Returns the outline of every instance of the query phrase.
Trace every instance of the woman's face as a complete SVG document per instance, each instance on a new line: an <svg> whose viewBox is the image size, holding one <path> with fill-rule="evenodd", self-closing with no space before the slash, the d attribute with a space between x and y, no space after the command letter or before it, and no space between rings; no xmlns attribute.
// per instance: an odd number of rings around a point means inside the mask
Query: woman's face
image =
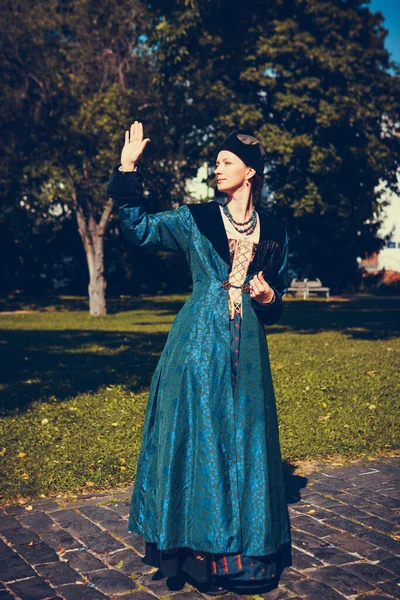
<svg viewBox="0 0 400 600"><path fill-rule="evenodd" d="M248 179L255 171L249 167L235 154L227 150L223 150L218 153L216 162L216 166L214 173L216 177L218 190L224 193L231 194L244 185L246 179Z"/></svg>

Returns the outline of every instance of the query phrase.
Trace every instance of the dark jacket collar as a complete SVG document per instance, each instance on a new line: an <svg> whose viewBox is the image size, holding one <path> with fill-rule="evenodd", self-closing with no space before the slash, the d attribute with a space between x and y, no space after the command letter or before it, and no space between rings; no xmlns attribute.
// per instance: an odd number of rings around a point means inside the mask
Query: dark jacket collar
<svg viewBox="0 0 400 600"><path fill-rule="evenodd" d="M220 202L213 200L211 202L187 205L190 210L198 228L202 234L211 242L216 251L225 262L230 266L230 256L228 240L225 229L219 206ZM276 242L282 250L285 238L285 228L276 220L261 211L257 211L259 215L260 223L260 238L256 253L249 267L249 272L253 272L254 268L262 270L263 260L259 259L266 253L261 250L266 243Z"/></svg>

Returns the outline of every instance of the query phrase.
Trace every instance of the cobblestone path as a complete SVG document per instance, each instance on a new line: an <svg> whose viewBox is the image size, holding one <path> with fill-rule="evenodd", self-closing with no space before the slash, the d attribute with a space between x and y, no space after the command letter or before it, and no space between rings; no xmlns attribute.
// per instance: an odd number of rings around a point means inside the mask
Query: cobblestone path
<svg viewBox="0 0 400 600"><path fill-rule="evenodd" d="M400 458L389 458L363 465L359 464L334 470L321 467L307 478L286 474L287 498L291 520L293 547L293 566L285 570L277 588L260 596L268 600L378 600L400 598ZM201 600L211 598L186 582L180 589L173 589L154 567L147 566L141 561L144 551L142 538L128 532L127 525L131 487L123 492L100 495L83 495L72 503L54 498L31 503L32 509L28 510L26 505L0 507L0 600L53 600L58 597L67 600L152 600L156 597L174 596L174 600ZM232 600L239 597L231 592L225 598Z"/></svg>

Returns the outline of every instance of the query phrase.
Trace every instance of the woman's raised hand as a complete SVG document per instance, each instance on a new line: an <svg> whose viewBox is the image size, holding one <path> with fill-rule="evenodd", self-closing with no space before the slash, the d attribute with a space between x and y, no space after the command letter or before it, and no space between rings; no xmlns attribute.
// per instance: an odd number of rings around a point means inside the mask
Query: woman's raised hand
<svg viewBox="0 0 400 600"><path fill-rule="evenodd" d="M141 122L136 121L131 125L130 130L126 130L125 135L125 143L121 155L121 162L122 166L133 170L137 161L139 160L145 147L150 140L149 138L143 139L143 126Z"/></svg>

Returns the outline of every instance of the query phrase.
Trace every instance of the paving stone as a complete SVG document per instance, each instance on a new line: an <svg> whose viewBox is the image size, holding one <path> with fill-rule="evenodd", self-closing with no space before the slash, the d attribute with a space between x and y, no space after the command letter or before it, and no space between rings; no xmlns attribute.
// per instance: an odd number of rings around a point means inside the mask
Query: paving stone
<svg viewBox="0 0 400 600"><path fill-rule="evenodd" d="M303 503L299 503L299 505L296 505L296 512L302 514L306 514L310 513L315 518L322 520L326 518L330 518L334 516L334 513L319 506Z"/></svg>
<svg viewBox="0 0 400 600"><path fill-rule="evenodd" d="M329 487L329 489L333 489L343 491L341 490L352 489L356 486L352 482L338 477L330 476L326 475L326 476L315 481L313 487L317 490L319 485L323 485Z"/></svg>
<svg viewBox="0 0 400 600"><path fill-rule="evenodd" d="M315 536L302 531L296 530L291 531L292 538L292 542L297 546L306 550L312 550L316 548L325 547L330 544L324 540L322 540Z"/></svg>
<svg viewBox="0 0 400 600"><path fill-rule="evenodd" d="M27 527L40 534L45 533L51 533L57 525L53 519L52 519L46 514L42 512L38 512L27 515L21 516L20 520L26 528Z"/></svg>
<svg viewBox="0 0 400 600"><path fill-rule="evenodd" d="M285 586L295 593L299 594L303 598L311 600L343 600L344 596L330 587L321 582L310 579L305 579L303 580L294 582L290 582Z"/></svg>
<svg viewBox="0 0 400 600"><path fill-rule="evenodd" d="M368 550L372 550L375 546L348 533L342 533L338 532L327 536L324 538L326 541L331 543L343 550L350 552L355 552L360 553L364 552Z"/></svg>
<svg viewBox="0 0 400 600"><path fill-rule="evenodd" d="M122 517L124 518L128 518L130 510L130 502L119 502L111 505L110 504L109 509L118 514Z"/></svg>
<svg viewBox="0 0 400 600"><path fill-rule="evenodd" d="M136 550L139 554L139 555L144 556L145 552L145 543L142 537L136 533L132 533L128 532L128 536L123 540L125 541Z"/></svg>
<svg viewBox="0 0 400 600"><path fill-rule="evenodd" d="M398 524L400 523L400 514L396 513L396 509L392 509L388 508L372 503L368 503L361 508L370 515L374 515L381 518L393 523Z"/></svg>
<svg viewBox="0 0 400 600"><path fill-rule="evenodd" d="M10 556L14 553L11 547L10 547L0 539L0 560L2 560L9 556Z"/></svg>
<svg viewBox="0 0 400 600"><path fill-rule="evenodd" d="M104 557L104 561L109 565L115 568L122 560L123 564L117 570L127 575L131 575L132 573L141 574L146 574L151 572L155 568L143 562L142 561L141 557L132 550L126 549L108 555Z"/></svg>
<svg viewBox="0 0 400 600"><path fill-rule="evenodd" d="M113 537L106 532L102 532L102 533L91 536L87 536L85 541L88 547L93 551L98 554L102 554L125 548L126 547Z"/></svg>
<svg viewBox="0 0 400 600"><path fill-rule="evenodd" d="M378 566L384 568L398 576L400 576L400 557L392 556L394 557L383 560L378 563Z"/></svg>
<svg viewBox="0 0 400 600"><path fill-rule="evenodd" d="M174 598L174 600L204 600L204 596L196 591L194 590L190 590L185 592L185 591L177 593L178 594L173 594L168 597L169 599ZM135 600L137 593L134 594L134 597L132 594L130 599ZM283 599L281 600L285 600L285 597L281 596L278 600ZM126 596L124 595L122 600L126 600ZM270 596L271 600L275 598L271 597ZM154 595L152 598L154 599Z"/></svg>
<svg viewBox="0 0 400 600"><path fill-rule="evenodd" d="M43 534L41 537L43 541L53 548L56 552L60 552L61 548L65 550L70 549L78 548L82 547L82 543L77 540L71 536L68 532L62 529L54 529L51 533L47 534Z"/></svg>
<svg viewBox="0 0 400 600"><path fill-rule="evenodd" d="M96 557L87 550L74 550L63 553L63 560L66 560L71 567L77 571L82 574L92 571L103 569L105 566L104 562Z"/></svg>
<svg viewBox="0 0 400 600"><path fill-rule="evenodd" d="M322 547L317 549L313 552L315 557L326 563L330 565L342 565L346 563L350 563L354 561L354 556L346 552L339 549L339 548Z"/></svg>
<svg viewBox="0 0 400 600"><path fill-rule="evenodd" d="M122 538L127 537L131 535L128 530L128 520L120 518L119 520L111 521L103 521L102 526L108 531Z"/></svg>
<svg viewBox="0 0 400 600"><path fill-rule="evenodd" d="M45 565L38 565L36 569L39 575L50 583L54 587L69 583L77 583L78 581L82 582L83 580L79 573L73 569L65 562L57 562L49 563Z"/></svg>
<svg viewBox="0 0 400 600"><path fill-rule="evenodd" d="M367 498L366 496L359 496L348 492L346 495L341 498L341 501L347 505L363 508L371 504ZM375 506L377 506L376 503Z"/></svg>
<svg viewBox="0 0 400 600"><path fill-rule="evenodd" d="M300 529L305 532L310 533L319 537L323 537L331 534L335 532L335 529L326 524L320 522L312 516L301 515L294 520L293 525L296 529Z"/></svg>
<svg viewBox="0 0 400 600"><path fill-rule="evenodd" d="M293 600L293 596L290 595L287 591L280 587L277 588L266 593L258 594L256 596L260 596L266 600ZM178 600L177 597L176 600Z"/></svg>
<svg viewBox="0 0 400 600"><path fill-rule="evenodd" d="M11 552L13 553L9 555L0 562L0 579L2 582L6 582L29 577L36 575L35 571L20 557L15 552Z"/></svg>
<svg viewBox="0 0 400 600"><path fill-rule="evenodd" d="M280 580L280 582L285 586L287 582L300 580L304 578L304 575L298 572L293 568L291 567L286 567L281 575Z"/></svg>
<svg viewBox="0 0 400 600"><path fill-rule="evenodd" d="M15 529L7 529L1 533L6 539L8 543L15 545L20 544L26 544L32 542L40 542L40 537L36 533L26 528L21 526Z"/></svg>
<svg viewBox="0 0 400 600"><path fill-rule="evenodd" d="M155 596L154 595L142 590L141 590L131 593L125 594L121 596L121 600L154 600ZM204 600L203 596L200 597Z"/></svg>
<svg viewBox="0 0 400 600"><path fill-rule="evenodd" d="M102 523L102 521L110 521L115 520L113 521L121 520L121 517L110 509L99 506L89 506L80 508L80 512L88 516L90 520L98 523Z"/></svg>
<svg viewBox="0 0 400 600"><path fill-rule="evenodd" d="M158 570L153 574L148 574L141 576L138 580L141 584L147 588L158 597L171 594L171 590L168 584L168 577L163 577L160 571Z"/></svg>
<svg viewBox="0 0 400 600"><path fill-rule="evenodd" d="M396 554L400 554L400 545L399 541L395 540L391 537L382 533L372 530L367 529L365 528L358 534L360 538L390 551Z"/></svg>
<svg viewBox="0 0 400 600"><path fill-rule="evenodd" d="M88 519L80 515L74 509L66 509L68 510L63 510L52 513L52 517L60 526L68 531L73 535L84 541L85 541L88 536L92 536L101 533L103 530Z"/></svg>
<svg viewBox="0 0 400 600"><path fill-rule="evenodd" d="M363 596L358 596L353 600L393 600L393 596L384 595L380 594L371 594L373 595L368 594L368 596L362 595Z"/></svg>
<svg viewBox="0 0 400 600"><path fill-rule="evenodd" d="M360 592L372 591L376 588L353 573L347 571L340 567L334 566L329 566L312 570L308 572L308 575L313 578L324 583L329 586L346 595L351 595Z"/></svg>
<svg viewBox="0 0 400 600"><path fill-rule="evenodd" d="M393 573L379 566L371 564L364 562L360 562L342 566L345 570L372 584L376 584L394 579Z"/></svg>
<svg viewBox="0 0 400 600"><path fill-rule="evenodd" d="M1 589L0 592L0 600L15 600L15 596L12 596L7 590L3 589Z"/></svg>
<svg viewBox="0 0 400 600"><path fill-rule="evenodd" d="M349 533L359 536L361 532L367 530L362 525L344 517L339 516L324 520L324 522L332 527L346 531Z"/></svg>
<svg viewBox="0 0 400 600"><path fill-rule="evenodd" d="M376 516L369 516L358 520L364 524L383 533L399 533L399 527L395 524L385 520Z"/></svg>
<svg viewBox="0 0 400 600"><path fill-rule="evenodd" d="M394 579L394 580L383 583L378 584L379 589L392 596L395 598L399 598L400 596L399 589L400 591L400 579Z"/></svg>
<svg viewBox="0 0 400 600"><path fill-rule="evenodd" d="M338 514L347 518L357 520L360 518L365 518L369 517L368 513L354 506L350 505L342 505L337 507L338 508L334 511Z"/></svg>
<svg viewBox="0 0 400 600"><path fill-rule="evenodd" d="M23 600L38 600L49 597L50 595L54 596L55 590L50 587L48 583L38 576L35 576L30 578L8 584L9 588Z"/></svg>
<svg viewBox="0 0 400 600"><path fill-rule="evenodd" d="M308 569L318 566L323 566L322 562L313 556L311 556L294 548L292 549L293 567L297 570L302 571Z"/></svg>
<svg viewBox="0 0 400 600"><path fill-rule="evenodd" d="M2 533L7 530L10 529L17 529L21 527L20 523L19 522L15 517L5 515L7 516L1 516L0 519L0 532Z"/></svg>
<svg viewBox="0 0 400 600"><path fill-rule="evenodd" d="M367 550L363 553L359 553L370 562L377 562L393 558L395 558L394 554L382 548L375 547L375 549Z"/></svg>
<svg viewBox="0 0 400 600"><path fill-rule="evenodd" d="M62 587L62 595L65 600L108 600L109 597L105 595L99 591L89 586L81 585L66 585Z"/></svg>
<svg viewBox="0 0 400 600"><path fill-rule="evenodd" d="M91 572L87 574L88 579L101 591L106 594L112 593L113 594L119 594L121 593L135 590L138 586L131 578L113 569L105 569L97 571Z"/></svg>
<svg viewBox="0 0 400 600"><path fill-rule="evenodd" d="M4 507L3 511L5 515L14 516L18 516L27 513L26 508L22 505L16 505L12 506Z"/></svg>
<svg viewBox="0 0 400 600"><path fill-rule="evenodd" d="M58 556L54 549L45 542L39 541L40 542L35 542L31 545L23 544L19 544L14 546L15 551L25 559L29 564L34 565L41 564L58 560Z"/></svg>
<svg viewBox="0 0 400 600"><path fill-rule="evenodd" d="M396 509L400 508L400 500L383 495L376 492L368 491L368 500L371 500L376 503L384 506L388 508Z"/></svg>

